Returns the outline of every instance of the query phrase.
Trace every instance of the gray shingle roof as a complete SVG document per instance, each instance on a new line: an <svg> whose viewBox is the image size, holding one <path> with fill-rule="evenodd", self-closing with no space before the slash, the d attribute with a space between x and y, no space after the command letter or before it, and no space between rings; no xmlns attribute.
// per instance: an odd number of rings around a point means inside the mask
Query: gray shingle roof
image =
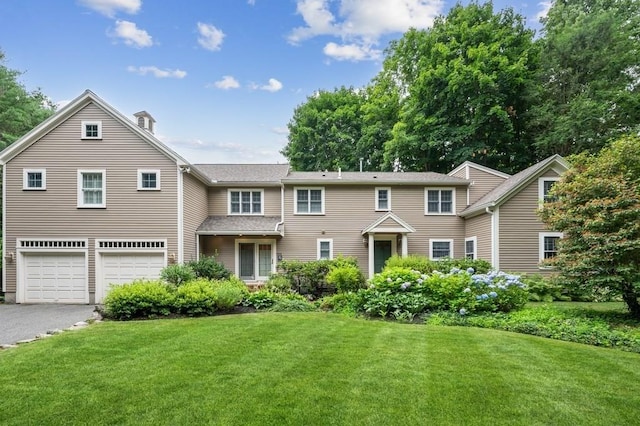
<svg viewBox="0 0 640 426"><path fill-rule="evenodd" d="M280 184L280 180L286 176L289 168L289 164L195 164L194 166L214 183L224 183L228 184L239 183Z"/></svg>
<svg viewBox="0 0 640 426"><path fill-rule="evenodd" d="M417 184L422 185L426 184L445 185L469 185L468 180L433 172L299 172L295 171L289 173L288 177L281 179L285 183L309 183L320 184L324 183L363 184Z"/></svg>
<svg viewBox="0 0 640 426"><path fill-rule="evenodd" d="M528 183L542 172L550 167L553 163L557 163L567 169L569 166L562 157L556 154L510 177L502 183L486 194L477 201L462 212L461 215L466 216L479 211L485 210L486 207L490 207L498 204L507 199L509 196Z"/></svg>
<svg viewBox="0 0 640 426"><path fill-rule="evenodd" d="M282 235L279 223L281 219L279 216L209 216L198 228L196 232L199 234L212 235Z"/></svg>

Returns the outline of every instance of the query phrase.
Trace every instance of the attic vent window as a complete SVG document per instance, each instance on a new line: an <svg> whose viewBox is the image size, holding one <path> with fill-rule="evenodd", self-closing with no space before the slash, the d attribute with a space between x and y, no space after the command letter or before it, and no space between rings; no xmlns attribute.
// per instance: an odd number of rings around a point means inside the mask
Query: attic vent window
<svg viewBox="0 0 640 426"><path fill-rule="evenodd" d="M82 121L81 126L81 139L91 139L95 140L98 139L102 139L102 121Z"/></svg>

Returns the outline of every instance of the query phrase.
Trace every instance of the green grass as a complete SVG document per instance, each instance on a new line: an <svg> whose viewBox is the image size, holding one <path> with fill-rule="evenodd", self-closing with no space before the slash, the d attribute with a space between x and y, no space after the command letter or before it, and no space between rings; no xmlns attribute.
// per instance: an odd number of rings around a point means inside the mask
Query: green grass
<svg viewBox="0 0 640 426"><path fill-rule="evenodd" d="M640 354L630 353L487 329L429 326L365 320L324 313L263 313L188 319L118 322L106 322L0 353L0 424L201 425L397 425L569 425L636 424L640 415Z"/></svg>

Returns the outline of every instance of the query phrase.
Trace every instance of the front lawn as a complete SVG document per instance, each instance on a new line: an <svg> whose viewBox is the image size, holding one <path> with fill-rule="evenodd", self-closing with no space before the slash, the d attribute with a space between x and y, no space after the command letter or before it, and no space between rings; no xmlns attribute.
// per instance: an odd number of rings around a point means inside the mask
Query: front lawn
<svg viewBox="0 0 640 426"><path fill-rule="evenodd" d="M560 425L635 424L640 416L640 355L488 329L429 326L348 318L334 314L316 313L262 313L190 319L106 322L0 353L0 424L112 424L321 425L330 424L363 425L371 424Z"/></svg>

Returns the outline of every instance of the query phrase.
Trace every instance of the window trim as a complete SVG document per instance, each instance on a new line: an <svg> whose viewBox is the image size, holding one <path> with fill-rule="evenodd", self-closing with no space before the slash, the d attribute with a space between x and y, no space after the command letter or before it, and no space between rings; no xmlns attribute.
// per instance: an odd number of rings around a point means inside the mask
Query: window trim
<svg viewBox="0 0 640 426"><path fill-rule="evenodd" d="M106 208L106 169L77 169L77 208ZM83 194L84 196L83 187L83 175L90 173L102 173L102 203L98 204L85 204Z"/></svg>
<svg viewBox="0 0 640 426"><path fill-rule="evenodd" d="M229 188L227 191L227 195L228 215L233 216L259 216L264 215L264 189L254 188ZM242 205L241 195L240 196L240 212L232 212L232 208L231 197L232 192L236 192L240 193L245 192L249 192L251 195L251 199L250 203L251 207L251 212L247 213L242 211L241 205ZM261 197L260 202L260 212L253 212L253 192L259 192Z"/></svg>
<svg viewBox="0 0 640 426"><path fill-rule="evenodd" d="M321 243L326 242L330 243L329 244L329 258L326 260L332 260L333 258L333 239L327 238L320 238L322 239L317 239L317 260L322 260L321 253Z"/></svg>
<svg viewBox="0 0 640 426"><path fill-rule="evenodd" d="M454 258L454 240L452 239L441 238L438 238L434 239L429 239L429 259L432 260L439 260L447 258L451 258L450 259ZM433 243L435 243L436 242L445 242L449 243L449 256L435 258L433 255Z"/></svg>
<svg viewBox="0 0 640 426"><path fill-rule="evenodd" d="M558 182L560 179L560 177L540 177L538 180L538 199L541 206L546 202L544 191L544 183L550 181L554 182Z"/></svg>
<svg viewBox="0 0 640 426"><path fill-rule="evenodd" d="M102 122L99 120L83 120L81 123L81 140L102 140ZM97 125L97 136L87 136L87 125Z"/></svg>
<svg viewBox="0 0 640 426"><path fill-rule="evenodd" d="M456 187L425 187L424 194L424 215L441 215L445 216L456 215ZM441 195L442 191L452 191L452 212L441 212L441 204L442 206ZM428 196L429 191L439 191L438 212L428 212L428 204L429 203Z"/></svg>
<svg viewBox="0 0 640 426"><path fill-rule="evenodd" d="M46 169L23 169L23 190L32 191L46 191ZM28 178L30 173L41 173L42 177L42 185L39 187L30 187Z"/></svg>
<svg viewBox="0 0 640 426"><path fill-rule="evenodd" d="M542 263L547 259L544 257L545 251L544 243L546 237L556 237L562 240L563 236L563 232L539 232L539 269L544 270L549 270L555 268L551 266L546 266Z"/></svg>
<svg viewBox="0 0 640 426"><path fill-rule="evenodd" d="M293 187L293 215L325 215L325 187L316 186L302 186L300 187ZM308 191L315 190L321 190L321 212L298 212L298 190L304 190ZM309 202L310 204L310 197Z"/></svg>
<svg viewBox="0 0 640 426"><path fill-rule="evenodd" d="M156 169L137 169L137 191L161 191L161 174L160 170ZM143 174L150 174L153 173L156 175L156 187L152 188L143 187L142 180Z"/></svg>
<svg viewBox="0 0 640 426"><path fill-rule="evenodd" d="M389 187L376 187L375 190L375 211L390 211L392 210L391 203L391 188ZM380 199L379 194L381 190L386 190L387 192L387 207L385 208L381 208L380 205Z"/></svg>
<svg viewBox="0 0 640 426"><path fill-rule="evenodd" d="M473 243L473 249L471 260L476 260L477 258L477 237L475 236L471 236L473 237L469 237L465 238L465 259L469 259L468 255L470 254L467 250L467 242L472 241Z"/></svg>

